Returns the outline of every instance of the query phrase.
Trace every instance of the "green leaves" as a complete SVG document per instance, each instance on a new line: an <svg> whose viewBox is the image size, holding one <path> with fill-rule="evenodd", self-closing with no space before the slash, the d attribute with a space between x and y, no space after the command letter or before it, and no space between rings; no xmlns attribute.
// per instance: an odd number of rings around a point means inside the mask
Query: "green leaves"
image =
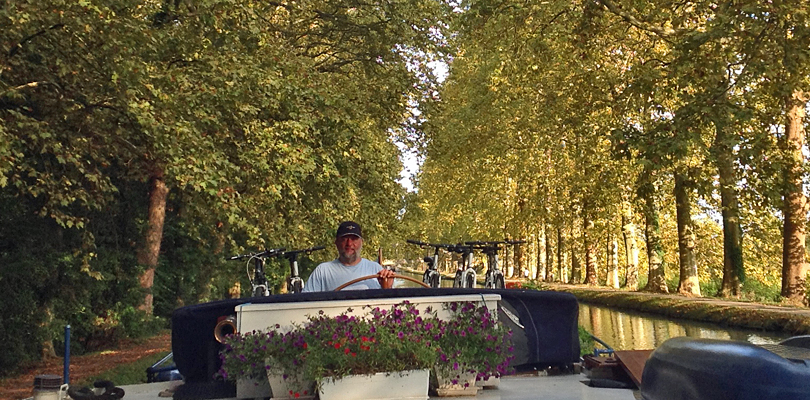
<svg viewBox="0 0 810 400"><path fill-rule="evenodd" d="M204 251L212 258L232 247L299 246L329 243L328 228L342 219L354 218L370 228L370 248L385 239L402 205L403 189L396 183L401 167L391 133L405 124L409 98L416 97L420 82L408 66L408 51L423 53L436 45L429 29L436 25L439 5L432 1L397 1L374 5L315 0L278 6L248 0L164 1L16 1L0 8L0 173L0 192L30 206L27 218L54 221L58 235L80 235L82 242L65 245L67 252L98 253L81 267L94 274L100 264L122 263L115 256L132 253L142 243L146 210L144 184L158 171L164 171L170 195L166 204L168 229L161 257L172 257L172 266L189 264L182 277L155 289L158 311L169 313L178 297L189 303L224 295L241 274L205 259L190 259L188 254Z"/></svg>
<svg viewBox="0 0 810 400"><path fill-rule="evenodd" d="M700 204L711 205L714 213L742 207L745 218L762 219L766 213L781 213L784 171L792 161L777 147L786 125L784 102L808 84L807 58L810 36L806 28L807 7L752 2L723 4L699 3L684 6L667 1L634 2L601 0L597 2L543 2L532 5L473 1L456 10L449 22L455 32L448 36L453 56L448 77L440 89L420 106L424 113L424 167L419 177L418 216L437 223L419 229L432 239L526 234L528 226L539 226L551 222L563 227L582 217L592 220L608 235L621 198L635 197L634 193L658 205L664 219L672 212L670 195L673 172L688 173L695 182ZM722 259L705 262L715 276ZM756 268L769 269L758 253ZM744 226L749 222L722 214ZM716 181L725 182L721 191Z"/></svg>

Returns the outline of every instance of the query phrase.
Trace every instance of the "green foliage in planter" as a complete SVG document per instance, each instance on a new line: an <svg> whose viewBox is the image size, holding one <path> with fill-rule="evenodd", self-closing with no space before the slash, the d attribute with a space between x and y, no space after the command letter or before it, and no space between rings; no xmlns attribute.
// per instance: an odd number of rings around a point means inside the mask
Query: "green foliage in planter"
<svg viewBox="0 0 810 400"><path fill-rule="evenodd" d="M449 377L452 384L457 384L460 372L470 372L476 374L476 380L483 380L492 376L499 377L507 373L510 361L514 358L511 340L511 331L503 327L497 320L497 315L492 314L484 305L479 306L471 302L451 303L445 306L454 314L449 321L440 321L439 335L434 337L439 355L439 361L435 366L444 376Z"/></svg>

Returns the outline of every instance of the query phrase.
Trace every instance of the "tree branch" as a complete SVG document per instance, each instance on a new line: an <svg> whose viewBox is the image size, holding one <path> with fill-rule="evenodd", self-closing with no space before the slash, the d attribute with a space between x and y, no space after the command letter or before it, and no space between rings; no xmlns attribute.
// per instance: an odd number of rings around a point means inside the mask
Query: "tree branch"
<svg viewBox="0 0 810 400"><path fill-rule="evenodd" d="M45 29L43 29L25 38L18 43L13 46L8 52L8 58L13 57L23 46L23 45L37 37L44 34L49 30L59 29L64 27L64 24L55 24Z"/></svg>
<svg viewBox="0 0 810 400"><path fill-rule="evenodd" d="M612 13L620 17L635 27L642 30L654 33L663 38L668 38L684 32L687 30L676 30L671 28L660 26L650 24L640 20L629 13L622 10L621 6L616 4L611 0L595 0L600 4L606 8Z"/></svg>

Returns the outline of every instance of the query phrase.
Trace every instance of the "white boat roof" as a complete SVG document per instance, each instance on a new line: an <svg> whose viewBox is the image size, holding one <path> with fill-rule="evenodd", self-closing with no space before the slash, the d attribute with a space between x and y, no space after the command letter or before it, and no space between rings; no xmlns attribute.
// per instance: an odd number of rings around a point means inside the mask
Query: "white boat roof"
<svg viewBox="0 0 810 400"><path fill-rule="evenodd" d="M512 376L502 377L498 387L481 389L475 397L455 397L460 399L464 398L482 400L534 400L538 399L549 400L635 400L641 398L638 390L590 387L584 374L567 374L551 376ZM171 398L171 388L181 383L180 381L122 386L126 393L123 400L163 400ZM165 392L161 398L160 392Z"/></svg>

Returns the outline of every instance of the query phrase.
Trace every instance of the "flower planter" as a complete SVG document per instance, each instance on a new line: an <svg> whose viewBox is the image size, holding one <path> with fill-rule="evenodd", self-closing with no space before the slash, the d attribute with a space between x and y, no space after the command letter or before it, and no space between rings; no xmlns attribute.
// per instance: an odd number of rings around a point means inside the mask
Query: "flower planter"
<svg viewBox="0 0 810 400"><path fill-rule="evenodd" d="M278 323L266 331L259 330L228 336L223 343L221 376L231 378L269 374L266 383L274 398L295 399L312 395L311 387L296 376L319 382L313 393L321 400L397 399L428 400L428 388L433 388L441 396L475 396L478 392L475 380L477 370L484 374L505 369L511 358L510 333L498 323L497 313L491 313L482 300L443 303L427 312L425 304L398 303L389 308L362 306L358 309L348 308L337 316L324 311L308 317L304 324L288 326ZM327 378L336 371L353 371L368 374L338 378ZM435 368L440 379L434 384L430 383L430 368ZM293 379L281 380L280 373L290 375ZM396 371L369 375L373 371ZM238 389L236 397L244 397ZM447 315L444 320L438 311Z"/></svg>
<svg viewBox="0 0 810 400"><path fill-rule="evenodd" d="M479 389L476 385L475 379L476 375L474 373L464 372L451 376L445 376L445 374L440 371L436 370L438 386L436 392L439 397L476 396Z"/></svg>
<svg viewBox="0 0 810 400"><path fill-rule="evenodd" d="M243 399L266 398L270 393L270 388L267 381L260 379L241 378L236 380L236 399Z"/></svg>
<svg viewBox="0 0 810 400"><path fill-rule="evenodd" d="M354 300L316 301L281 303L247 303L236 306L235 311L237 318L237 331L244 333L263 330L278 324L284 329L288 329L294 324L305 324L309 315L317 315L322 311L326 315L334 316L344 312L348 309L354 309L353 315L359 315L364 313L363 306L368 305L370 301L366 299ZM483 305L492 310L497 310L497 305L502 296L495 294L473 294L468 295L457 295L431 296L408 298L383 298L374 300L373 304L382 308L388 308L407 299L423 311L429 306L436 310L440 319L447 319L451 318L451 313L443 309L443 304L450 302L463 302L468 301Z"/></svg>
<svg viewBox="0 0 810 400"><path fill-rule="evenodd" d="M327 378L318 386L320 400L367 400L390 399L427 400L428 395L429 370L423 370L416 370L382 373L371 375L352 375L337 379Z"/></svg>
<svg viewBox="0 0 810 400"><path fill-rule="evenodd" d="M491 376L490 377L484 380L482 380L476 381L476 386L482 388L496 388L500 383L500 377Z"/></svg>
<svg viewBox="0 0 810 400"><path fill-rule="evenodd" d="M315 397L314 388L315 386L314 382L304 382L300 380L286 379L281 375L268 371L267 375L273 399L311 399Z"/></svg>

